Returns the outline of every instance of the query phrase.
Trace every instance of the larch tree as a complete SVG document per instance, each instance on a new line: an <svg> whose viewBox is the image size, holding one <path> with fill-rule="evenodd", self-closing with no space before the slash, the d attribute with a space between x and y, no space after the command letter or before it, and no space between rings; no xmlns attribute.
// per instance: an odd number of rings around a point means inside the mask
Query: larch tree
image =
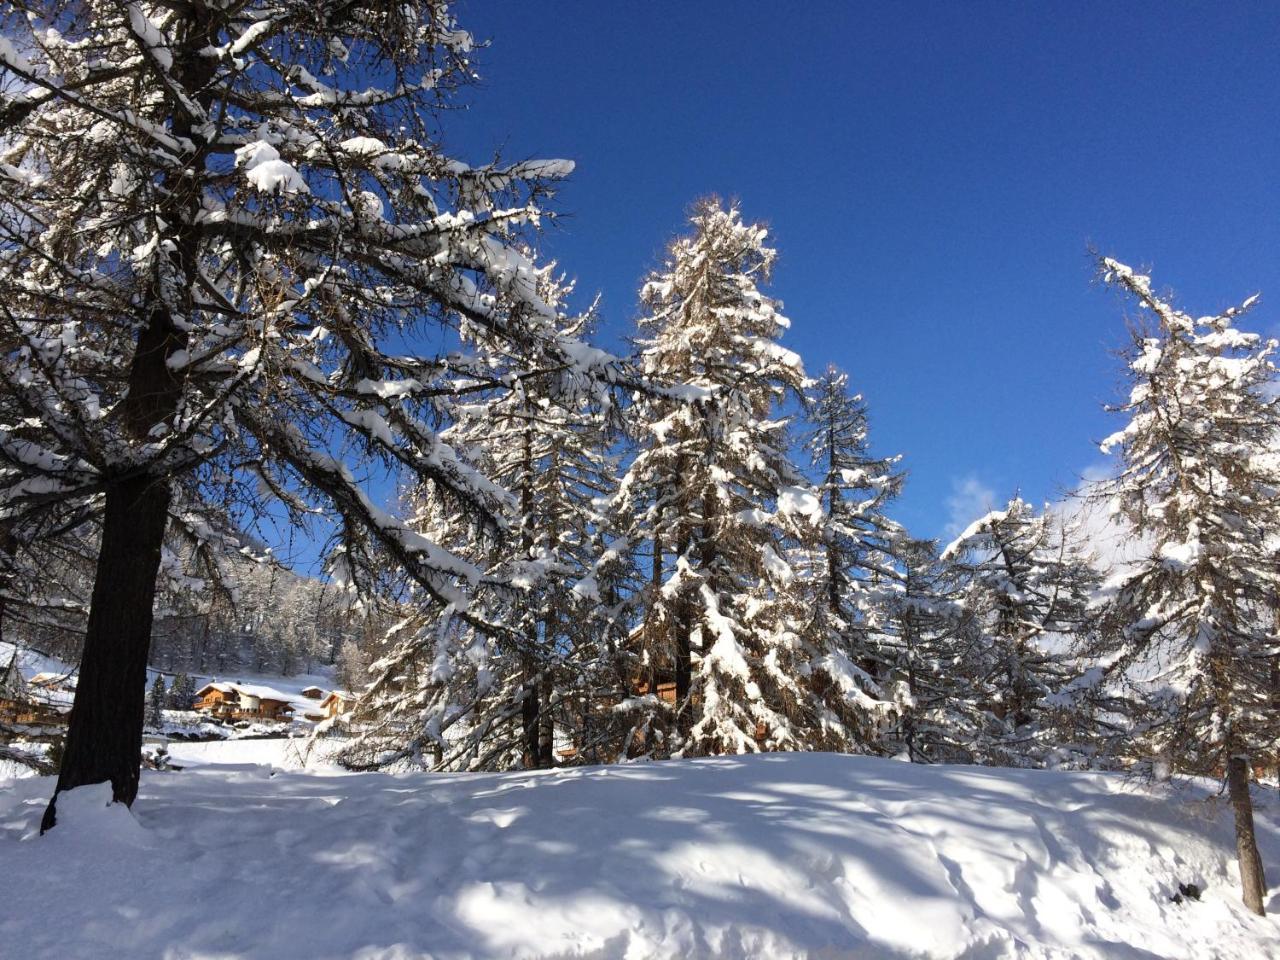
<svg viewBox="0 0 1280 960"><path fill-rule="evenodd" d="M915 538L901 528L886 543L892 557L891 574L877 583L873 592L872 657L868 672L877 677L894 707L889 725L881 734L881 751L896 750L912 762L983 762L989 759L984 750L985 715L975 678L981 675L981 640L949 565L941 560L936 541Z"/></svg>
<svg viewBox="0 0 1280 960"><path fill-rule="evenodd" d="M1100 263L1106 280L1134 298L1143 311L1128 358L1129 396L1117 409L1128 422L1101 446L1118 457L1118 473L1095 490L1150 548L1111 580L1092 680L1123 684L1131 704L1131 731L1139 750L1178 771L1226 778L1233 809L1244 903L1260 915L1267 885L1255 837L1249 786L1253 766L1274 762L1280 717L1274 709L1271 670L1278 641L1272 609L1280 586L1280 562L1272 540L1280 522L1280 471L1275 448L1277 413L1275 342L1237 328L1239 318L1258 298L1215 315L1195 319L1152 290L1151 279L1111 259Z"/></svg>
<svg viewBox="0 0 1280 960"><path fill-rule="evenodd" d="M1068 525L1015 496L1003 509L992 511L971 524L943 551L942 560L950 562L964 603L981 632L980 675L972 678L993 721L986 731L990 741L989 749L1004 765L1043 764L1058 754L1060 738L1053 722L1052 698L1074 675L1073 653L1084 640L1093 620L1089 605L1100 581L1089 558Z"/></svg>
<svg viewBox="0 0 1280 960"><path fill-rule="evenodd" d="M775 258L763 227L743 222L738 209L711 199L697 203L691 216L692 233L673 242L664 267L645 282L638 344L641 368L647 376L668 386L671 395L644 400L633 413L639 449L620 485L617 507L633 519L628 538L648 544L652 565L638 638L647 653L645 685L652 693L664 680L674 685L674 716L663 743L648 741L646 750L685 756L802 747L811 742L819 720L803 682L811 661L796 632L796 573L788 559L789 547L820 514L818 499L790 458L789 425L779 406L807 384L800 358L776 342L789 324L776 302L761 291Z"/></svg>
<svg viewBox="0 0 1280 960"><path fill-rule="evenodd" d="M867 413L863 397L849 392L847 375L830 366L812 385L806 420L806 443L823 511L813 539L798 551L808 610L801 633L814 651L815 670L810 680L829 712L827 725L834 748L869 750L894 706L877 675L874 628L878 616L872 602L879 584L892 574L891 543L899 527L885 515L885 507L900 491L905 477L897 470L898 458L876 458L869 453Z"/></svg>
<svg viewBox="0 0 1280 960"><path fill-rule="evenodd" d="M9 464L21 465L1 495L6 515L22 520L56 504L92 504L101 514L101 533L78 688L57 790L110 780L115 800L130 804L136 796L153 600L166 532L179 527L198 545L272 502L299 522L323 513L337 518L328 561L335 577L371 591L401 579L466 619L466 592L483 583L483 571L416 532L376 501L366 480L388 471L431 481L455 509L494 527L502 525L506 494L442 442L435 428L459 394L499 382L447 333L443 352L420 350L424 330L466 328L507 348L529 370L556 369L564 380L598 383L614 375L612 360L538 324L514 324L512 317L555 314L537 293L537 270L517 245L540 218L539 198L572 164L553 160L470 167L440 151L439 111L471 77L471 42L442 0L252 0L228 5L92 0L16 0L0 34L0 184L0 368ZM55 823L55 793L43 825Z"/></svg>
<svg viewBox="0 0 1280 960"><path fill-rule="evenodd" d="M555 743L597 671L617 622L601 617L600 566L606 559L604 507L616 481L617 462L608 449L608 401L573 392L557 370L529 377L510 367L510 359L494 355L492 363L510 374L504 386L479 393L457 408L443 439L509 493L501 534L469 529L466 519L453 516L432 484L411 492L415 528L441 542L452 543L491 580L511 585L505 589L488 589L474 596L470 609L506 629L501 635L463 623L441 623L444 612L430 602L398 627L395 647L375 667L375 679L359 718L369 723L345 753L346 762L357 769L402 764L448 769L546 768L556 764ZM573 288L553 276L549 265L538 281L543 298L552 306L563 303ZM592 321L590 310L559 330L562 336L579 336Z"/></svg>

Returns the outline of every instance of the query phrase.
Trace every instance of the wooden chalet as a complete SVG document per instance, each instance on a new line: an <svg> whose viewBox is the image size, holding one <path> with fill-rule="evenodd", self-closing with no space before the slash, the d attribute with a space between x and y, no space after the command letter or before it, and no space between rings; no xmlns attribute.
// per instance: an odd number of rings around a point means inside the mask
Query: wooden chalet
<svg viewBox="0 0 1280 960"><path fill-rule="evenodd" d="M289 696L271 688L262 686L215 681L207 684L197 691L193 709L219 719L234 720L262 720L288 722L293 719L294 709Z"/></svg>
<svg viewBox="0 0 1280 960"><path fill-rule="evenodd" d="M326 697L326 692L323 688L314 685L303 688L300 692L302 697L311 700L322 700Z"/></svg>
<svg viewBox="0 0 1280 960"><path fill-rule="evenodd" d="M0 673L0 722L19 725L59 725L65 722L63 714L49 704L34 700L29 682L25 680L17 664L16 651L8 665Z"/></svg>
<svg viewBox="0 0 1280 960"><path fill-rule="evenodd" d="M354 707L356 700L355 696L347 691L334 691L330 692L320 704L320 711L327 720L346 714ZM310 710L307 715L310 716Z"/></svg>

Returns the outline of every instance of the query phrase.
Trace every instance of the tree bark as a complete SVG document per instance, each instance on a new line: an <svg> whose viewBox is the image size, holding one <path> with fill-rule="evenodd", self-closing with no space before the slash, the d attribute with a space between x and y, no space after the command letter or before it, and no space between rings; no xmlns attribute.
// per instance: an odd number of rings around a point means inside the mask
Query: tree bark
<svg viewBox="0 0 1280 960"><path fill-rule="evenodd" d="M539 731L540 699L537 679L533 668L527 668L521 706L523 750L523 761L526 769L536 769L540 766Z"/></svg>
<svg viewBox="0 0 1280 960"><path fill-rule="evenodd" d="M146 669L151 636L154 597L171 491L167 481L140 476L107 489L101 544L79 677L57 787L42 819L42 833L55 825L57 794L84 785L110 781L114 800L130 806L137 795L146 690Z"/></svg>
<svg viewBox="0 0 1280 960"><path fill-rule="evenodd" d="M150 646L155 590L171 496L170 479L139 471L107 482L101 540L79 675L57 787L42 820L41 833L55 826L57 794L84 785L110 781L115 801L131 805L137 793L146 691L145 674ZM179 375L168 368L168 359L188 342L157 294L140 333L130 370L128 392L120 407L125 433L135 441L146 442L153 426L167 422L177 411L183 390Z"/></svg>
<svg viewBox="0 0 1280 960"><path fill-rule="evenodd" d="M549 769L555 766L554 745L554 714L550 708L553 696L553 683L549 673L544 673L539 686L540 708L538 739L538 766L543 769Z"/></svg>
<svg viewBox="0 0 1280 960"><path fill-rule="evenodd" d="M1266 887L1263 865L1256 842L1253 813L1249 789L1250 771L1247 759L1242 756L1229 756L1227 764L1228 786L1234 817L1238 860L1245 906L1257 915L1266 915L1263 903Z"/></svg>

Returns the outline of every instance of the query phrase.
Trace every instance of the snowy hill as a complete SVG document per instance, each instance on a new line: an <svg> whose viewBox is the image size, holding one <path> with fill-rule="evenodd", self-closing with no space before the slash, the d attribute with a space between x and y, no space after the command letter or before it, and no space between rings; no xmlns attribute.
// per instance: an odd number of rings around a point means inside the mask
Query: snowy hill
<svg viewBox="0 0 1280 960"><path fill-rule="evenodd" d="M1247 915L1238 904L1228 812L1208 786L1145 788L1116 776L917 766L868 758L794 754L506 775L332 775L213 764L145 775L136 813L105 805L105 787L77 791L60 801L60 826L46 838L34 836L50 781L0 781L0 940L24 957L255 958L691 957L954 958L1257 958L1280 955L1280 925ZM1262 848L1273 873L1280 859L1274 790L1258 797ZM1171 902L1180 881L1204 888L1201 901Z"/></svg>

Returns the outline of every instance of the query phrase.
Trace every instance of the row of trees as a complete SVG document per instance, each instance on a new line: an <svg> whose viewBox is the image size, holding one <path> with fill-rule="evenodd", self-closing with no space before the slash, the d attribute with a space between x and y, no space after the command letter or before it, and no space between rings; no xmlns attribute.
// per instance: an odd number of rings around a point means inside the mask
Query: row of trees
<svg viewBox="0 0 1280 960"><path fill-rule="evenodd" d="M774 258L763 229L713 201L697 206L688 235L647 283L635 358L617 359L584 343L593 318L569 310L569 288L532 249L548 196L573 165L560 160L470 166L444 153L438 118L471 76L472 41L443 0L247 0L234 4L13 0L0 26L0 610L45 621L87 611L80 675L57 791L108 780L122 803L135 797L157 591L227 583L233 565L252 559L257 524L308 527L321 538L330 581L392 619L349 763L474 769L629 756L820 748L908 754L912 759L1034 763L1101 752L1157 753L1190 770L1230 773L1246 866L1248 768L1274 740L1275 471L1271 347L1235 329L1236 312L1194 321L1154 295L1147 280L1115 263L1106 267L1154 318L1137 336L1114 500L1152 554L1102 587L1068 528L1018 501L980 521L946 551L911 537L884 514L902 479L896 463L868 454L864 408L838 372L810 384L799 358L777 342L788 321L762 288ZM61 572L92 567L87 596L66 587ZM1260 864L1245 889L1259 911ZM56 824L56 793L43 826Z"/></svg>
<svg viewBox="0 0 1280 960"><path fill-rule="evenodd" d="M277 564L268 561L232 564L220 582L213 588L199 580L162 578L158 587L149 664L172 674L184 671L217 676L240 672L285 675L310 672L320 665L341 667L357 685L364 682L364 668L352 669L381 628L358 609L347 592L315 578L303 576ZM63 602L51 610L38 605L49 598L47 592L9 604L4 622L5 639L73 664L80 659L86 624L88 594L92 586L93 567L82 564L65 568L55 580Z"/></svg>
<svg viewBox="0 0 1280 960"><path fill-rule="evenodd" d="M789 322L761 288L775 257L762 227L744 222L737 208L710 199L695 206L689 235L674 242L665 266L646 280L634 362L656 390L618 408L557 405L537 378L478 395L444 436L513 492L505 533L487 534L453 518L429 486L413 491L415 529L465 555L511 588L477 595L470 608L505 634L458 622L447 606L407 603L390 654L380 661L345 758L357 767L417 764L439 769L498 769L643 756L672 757L782 749L822 749L908 755L911 759L1028 764L1085 760L1092 743L1066 741L1064 713L1046 699L1075 676L1078 642L1097 626L1088 608L1100 578L1068 524L1019 500L977 522L948 548L914 538L885 512L905 479L896 458L878 458L869 451L866 406L836 369L811 382L799 357L778 343Z"/></svg>

